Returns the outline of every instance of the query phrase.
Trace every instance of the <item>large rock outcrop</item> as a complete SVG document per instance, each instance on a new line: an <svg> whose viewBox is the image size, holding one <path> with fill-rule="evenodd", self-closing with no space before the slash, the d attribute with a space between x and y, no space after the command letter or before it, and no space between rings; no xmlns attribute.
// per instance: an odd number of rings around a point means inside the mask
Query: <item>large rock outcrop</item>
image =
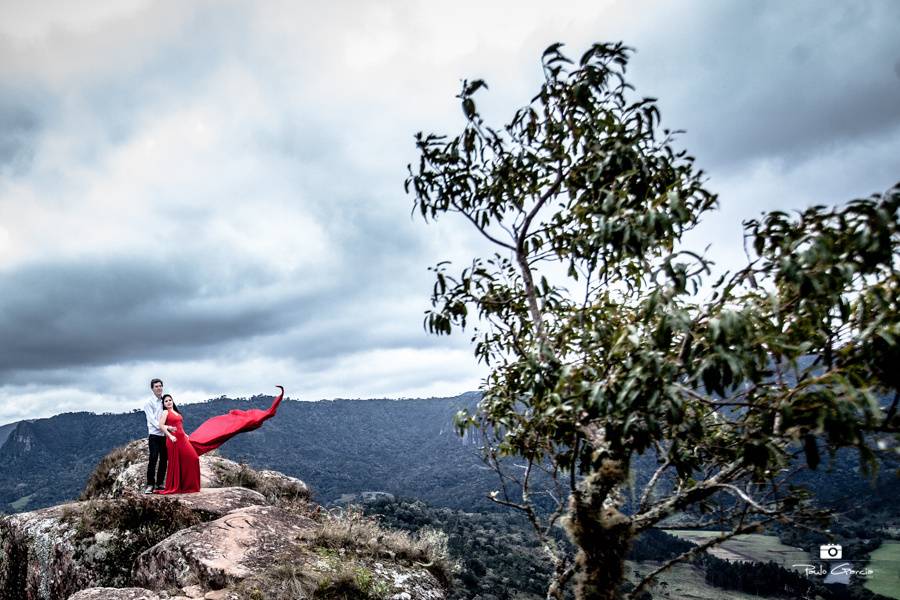
<svg viewBox="0 0 900 600"><path fill-rule="evenodd" d="M214 488L238 486L259 491L265 495L270 502L304 500L310 497L308 486L302 481L273 470L256 470L219 456L216 451L200 456L201 488ZM102 459L90 477L80 499L101 498L118 498L131 493L140 493L145 484L147 461L146 440L137 440L112 452Z"/></svg>
<svg viewBox="0 0 900 600"><path fill-rule="evenodd" d="M137 494L144 480L143 444L139 441L116 450L102 460L82 495L82 500L31 512L0 517L0 600L178 600L192 598L243 600L273 597L287 590L299 590L310 597L350 596L364 598L398 598L439 600L445 597L445 577L428 554L428 547L405 534L385 531L372 522L363 522L360 514L333 515L308 501L309 491L302 481L274 471L257 471L214 455L200 458L205 481L200 493L166 496Z"/></svg>
<svg viewBox="0 0 900 600"><path fill-rule="evenodd" d="M294 515L274 506L254 506L234 511L218 519L181 530L140 555L134 566L133 579L137 585L155 589L182 587L196 583L211 589L220 589L263 571L274 562L292 561L304 553L303 534L318 526L310 518Z"/></svg>
<svg viewBox="0 0 900 600"><path fill-rule="evenodd" d="M3 598L62 598L77 590L101 583L114 586L126 585L131 579L131 564L140 552L187 526L218 518L238 509L254 505L266 504L265 498L257 492L241 488L210 488L194 494L167 497L153 496L132 496L116 499L98 499L64 504L35 511L7 516L0 521L0 550L7 558L0 557L0 587Z"/></svg>

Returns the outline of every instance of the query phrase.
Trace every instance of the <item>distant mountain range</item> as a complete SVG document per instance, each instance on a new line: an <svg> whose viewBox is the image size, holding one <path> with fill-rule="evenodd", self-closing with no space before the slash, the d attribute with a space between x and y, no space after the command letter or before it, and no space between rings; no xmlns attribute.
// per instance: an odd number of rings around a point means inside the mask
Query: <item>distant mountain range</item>
<svg viewBox="0 0 900 600"><path fill-rule="evenodd" d="M307 402L285 400L276 416L258 430L237 436L219 449L222 456L260 468L271 468L299 478L311 485L318 503L329 504L344 494L357 494L364 491L385 491L400 497L421 499L432 505L470 511L495 510L485 494L497 487L497 475L483 466L475 443L456 434L452 418L460 408L474 407L480 396L474 391L456 397L408 400L342 400ZM100 458L113 449L147 434L142 411L120 414L66 413L50 418L24 421L0 427L0 512L18 512L56 504L77 497ZM876 488L858 472L856 452L848 449L802 478L828 504L847 509L858 507L859 502L874 502L881 506L894 505L900 490L900 478L896 477L897 458L888 458ZM273 398L259 395L248 400L221 398L182 407L188 432L208 418L229 410L267 407ZM644 456L635 461L635 482L643 482L656 466Z"/></svg>
<svg viewBox="0 0 900 600"><path fill-rule="evenodd" d="M460 408L476 405L478 393L468 393L452 398L405 400L342 400L307 402L285 400L276 416L259 429L236 437L219 449L222 456L260 468L271 468L302 479L312 487L319 502L328 503L345 493L379 490L405 497L417 497L436 505L470 509L491 507L484 495L495 485L495 476L484 468L475 445L456 435L452 418ZM52 505L77 497L100 458L116 447L146 435L144 415L138 410L123 414L64 413L53 417L9 424L0 429L0 511L17 512ZM208 418L235 409L268 407L272 397L259 396L246 400L221 398L182 407L188 432Z"/></svg>

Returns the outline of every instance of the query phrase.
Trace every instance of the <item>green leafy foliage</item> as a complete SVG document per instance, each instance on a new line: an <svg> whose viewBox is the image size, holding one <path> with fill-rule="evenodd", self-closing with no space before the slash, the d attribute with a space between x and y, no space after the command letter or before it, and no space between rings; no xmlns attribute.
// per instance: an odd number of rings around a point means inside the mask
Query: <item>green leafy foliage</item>
<svg viewBox="0 0 900 600"><path fill-rule="evenodd" d="M426 223L457 212L498 249L492 257L477 257L456 276L447 262L438 263L425 329L439 335L474 326L474 356L490 367L478 409L459 414L459 431L473 428L486 433L485 457L514 456L527 460L527 473L544 465L571 484L566 523L579 552L576 562L580 597L615 598L625 549L631 536L692 505L704 510L718 493L733 496L735 527L805 514L806 501L788 491L786 470L799 452L813 470L823 461L819 449L857 448L863 468L873 473L878 462L871 443L894 444L882 435L900 432L897 414L900 317L898 269L900 187L835 208L816 206L794 215L776 211L744 224L748 266L712 280L712 261L682 245L681 237L717 204L690 157L674 148L671 132L659 128L659 112L652 98L636 99L624 77L629 51L620 44L595 44L575 63L556 44L542 56L544 81L535 97L502 128L492 128L480 117L475 100L484 82L464 82L459 96L466 122L459 136L416 135L420 159L405 183ZM658 494L656 477L632 515L621 513L634 457L653 452L663 473L675 473L672 491ZM522 502L501 501L529 512L526 475Z"/></svg>

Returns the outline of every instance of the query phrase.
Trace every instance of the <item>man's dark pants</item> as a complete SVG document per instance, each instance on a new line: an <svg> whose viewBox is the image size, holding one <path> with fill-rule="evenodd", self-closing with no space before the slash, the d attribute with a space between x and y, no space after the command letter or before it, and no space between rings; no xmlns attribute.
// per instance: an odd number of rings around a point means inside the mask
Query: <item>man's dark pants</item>
<svg viewBox="0 0 900 600"><path fill-rule="evenodd" d="M147 484L160 487L164 486L167 467L167 453L165 436L149 434L148 438L149 448L149 458L147 470Z"/></svg>

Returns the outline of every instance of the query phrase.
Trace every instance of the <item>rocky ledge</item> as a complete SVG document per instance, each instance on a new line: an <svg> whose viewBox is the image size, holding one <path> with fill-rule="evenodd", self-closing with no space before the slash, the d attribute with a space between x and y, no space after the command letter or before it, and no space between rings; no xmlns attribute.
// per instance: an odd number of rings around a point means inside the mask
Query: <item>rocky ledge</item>
<svg viewBox="0 0 900 600"><path fill-rule="evenodd" d="M283 598L444 599L450 570L445 539L434 533L417 537L384 529L353 510L332 513L311 502L308 488L301 480L273 471L256 471L213 454L201 457L202 488L199 493L167 496L144 495L139 492L146 466L141 440L110 452L98 465L79 501L25 513L0 517L0 600L169 600L193 598L244 600Z"/></svg>

